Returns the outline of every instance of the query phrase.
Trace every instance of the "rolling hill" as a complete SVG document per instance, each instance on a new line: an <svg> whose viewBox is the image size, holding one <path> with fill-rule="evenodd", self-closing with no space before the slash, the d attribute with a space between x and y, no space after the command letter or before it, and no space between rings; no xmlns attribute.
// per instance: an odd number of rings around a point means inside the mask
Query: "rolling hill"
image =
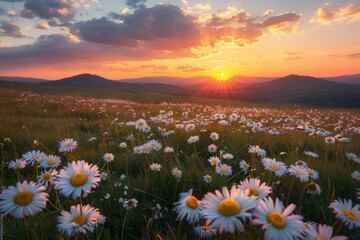
<svg viewBox="0 0 360 240"><path fill-rule="evenodd" d="M12 82L23 83L35 84L42 83L50 81L49 80L37 78L21 77L14 77L0 76L0 81Z"/></svg>
<svg viewBox="0 0 360 240"><path fill-rule="evenodd" d="M58 80L41 83L41 85L46 86L54 86L70 88L80 88L111 89L115 89L123 91L132 92L144 92L165 93L184 94L188 94L188 90L177 86L167 84L155 83L132 83L113 81L96 75L88 74L81 74L75 76Z"/></svg>
<svg viewBox="0 0 360 240"><path fill-rule="evenodd" d="M326 77L325 79L330 81L343 83L352 84L359 84L360 86L360 74L355 74L353 75L348 75L332 77Z"/></svg>

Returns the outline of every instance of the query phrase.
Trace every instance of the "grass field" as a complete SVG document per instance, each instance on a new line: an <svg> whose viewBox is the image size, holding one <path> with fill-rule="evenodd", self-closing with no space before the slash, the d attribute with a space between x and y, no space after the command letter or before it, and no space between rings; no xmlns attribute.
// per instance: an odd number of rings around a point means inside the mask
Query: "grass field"
<svg viewBox="0 0 360 240"><path fill-rule="evenodd" d="M253 207L246 211L248 217L238 218L234 211L239 215L245 209L234 210L233 205L223 211L220 205L215 210L232 226L240 218L244 229L225 228L223 234L220 227L209 220L209 216L196 212L202 207L206 210L210 192L239 185L244 179L257 178L268 186L270 198L280 200L285 208L290 204L296 204L293 214L302 216L302 226L293 230L299 239L313 239L310 225L325 224L332 227L334 234L347 236L351 239L360 239L360 212L359 208L360 168L360 116L358 110L296 108L292 107L276 107L192 98L188 96L172 96L160 94L144 94L122 93L106 90L85 90L76 93L72 90L1 83L0 102L1 179L2 197L7 186L15 186L18 181L37 181L44 169L40 167L41 159L32 166L29 159L22 169L9 169L9 163L34 150L61 157L61 164L55 169L59 172L72 161L84 160L98 167L101 179L98 185L91 188L91 192L81 197L64 196L61 189L50 183L45 190L49 195L45 206L41 212L18 218L12 216L15 210L4 216L4 239L198 239L203 235L213 233L206 226L213 230L215 239L264 239L266 230L262 229L262 224L255 224L260 201L259 189L253 194L254 189L244 189L244 201L254 202ZM71 206L88 204L97 209L107 219L93 224L85 224L73 217L67 229L77 230L83 227L87 233L70 234L57 228L62 211L70 212ZM195 199L206 201L192 205L188 202L179 206L191 211L190 216L200 215L199 221L188 222L185 218L179 219L174 203L178 202L180 193L189 192L190 188ZM353 207L342 212L343 219L337 217L330 205L339 199L352 200ZM76 140L78 144L74 151L59 151L59 142L68 138ZM282 174L278 171L281 165L267 164L274 158L288 169ZM219 157L218 171L208 160L212 157ZM248 148L256 145L267 153L262 156L258 149L251 153ZM102 157L107 153L112 153L115 160L107 162ZM209 137L213 131L220 136L216 141ZM287 224L276 229L285 231L290 225L290 219ZM251 167L245 168L239 164L243 159ZM216 151L209 152L210 144L215 144ZM203 180L207 174L212 178L211 183ZM4 198L0 198L0 209L4 209ZM154 168L154 163L160 164L162 168ZM190 138L198 135L199 140Z"/></svg>

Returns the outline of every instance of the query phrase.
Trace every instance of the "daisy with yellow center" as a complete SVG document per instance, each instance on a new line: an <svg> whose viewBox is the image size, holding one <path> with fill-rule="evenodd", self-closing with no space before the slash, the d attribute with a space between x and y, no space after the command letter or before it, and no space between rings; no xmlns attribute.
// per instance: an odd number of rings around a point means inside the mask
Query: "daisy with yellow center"
<svg viewBox="0 0 360 240"><path fill-rule="evenodd" d="M67 138L63 140L58 144L60 144L59 147L59 152L72 152L77 148L78 142L71 138Z"/></svg>
<svg viewBox="0 0 360 240"><path fill-rule="evenodd" d="M38 150L39 151L30 151L22 155L22 159L23 159L33 166L35 162L39 163L44 159L46 158L46 154Z"/></svg>
<svg viewBox="0 0 360 240"><path fill-rule="evenodd" d="M333 237L333 229L331 226L323 225L319 225L318 228L318 230L314 229L308 230L306 232L309 237L309 238L306 239L323 240L345 240L349 239L345 236L339 236Z"/></svg>
<svg viewBox="0 0 360 240"><path fill-rule="evenodd" d="M200 213L202 209L202 207L198 199L192 195L194 189L190 189L189 192L180 193L180 198L178 202L177 202L173 204L177 206L174 209L178 215L178 218L181 220L185 218L186 216L186 220L191 223L194 222L198 222L200 218Z"/></svg>
<svg viewBox="0 0 360 240"><path fill-rule="evenodd" d="M83 160L79 161L74 161L70 163L63 169L60 170L60 174L56 176L55 189L59 190L61 194L67 197L71 195L74 199L80 196L84 193L89 193L92 188L96 188L101 179L99 173L97 165L88 164Z"/></svg>
<svg viewBox="0 0 360 240"><path fill-rule="evenodd" d="M62 233L66 233L70 237L75 234L80 233L93 232L95 227L105 222L105 217L101 215L98 209L94 208L89 205L82 206L80 205L70 207L70 212L64 211L61 212L61 216L58 217L58 223L57 227L58 231Z"/></svg>
<svg viewBox="0 0 360 240"><path fill-rule="evenodd" d="M58 171L54 170L50 171L43 171L38 177L38 183L42 185L46 188L50 185L48 184L54 184L55 178L55 177L58 173Z"/></svg>
<svg viewBox="0 0 360 240"><path fill-rule="evenodd" d="M17 159L15 160L10 162L8 167L9 169L13 169L16 170L25 168L27 163L25 160L21 159Z"/></svg>
<svg viewBox="0 0 360 240"><path fill-rule="evenodd" d="M222 188L222 192L216 190L215 193L207 193L202 201L204 210L202 212L203 216L206 220L206 225L209 225L210 228L218 229L220 233L225 232L234 233L235 228L242 232L244 231L244 227L240 219L244 220L247 218L251 218L251 214L252 213L248 212L256 206L256 200L253 198L249 198L246 193L241 190L238 190L234 184L230 191L225 187Z"/></svg>
<svg viewBox="0 0 360 240"><path fill-rule="evenodd" d="M216 173L222 176L231 176L232 174L232 167L230 165L224 164L219 164L217 165L216 166Z"/></svg>
<svg viewBox="0 0 360 240"><path fill-rule="evenodd" d="M216 235L217 231L216 229L213 229L206 225L202 225L204 226L196 226L195 229L196 234L202 239L205 238L207 239L212 237Z"/></svg>
<svg viewBox="0 0 360 240"><path fill-rule="evenodd" d="M262 229L265 229L264 238L266 240L287 240L291 239L302 238L302 233L305 229L304 223L301 221L303 216L291 214L295 208L295 204L290 204L285 210L282 203L277 198L275 204L271 197L269 197L259 201L258 205L253 213L253 224L258 225L262 225Z"/></svg>
<svg viewBox="0 0 360 240"><path fill-rule="evenodd" d="M347 200L343 200L339 199L334 201L330 204L329 208L332 208L334 213L335 213L337 218L341 220L345 223L349 229L353 229L355 227L359 227L360 225L360 205L358 204L357 203L354 207L351 199Z"/></svg>
<svg viewBox="0 0 360 240"><path fill-rule="evenodd" d="M44 168L45 169L53 169L58 167L61 163L61 158L59 156L53 155L48 155L50 156L46 156L40 163L40 166Z"/></svg>
<svg viewBox="0 0 360 240"><path fill-rule="evenodd" d="M240 182L239 189L243 190L247 192L249 197L253 197L258 199L262 199L268 196L272 191L271 187L267 186L268 185L264 182L265 183L261 183L260 179L256 178L249 178L251 179L246 179Z"/></svg>
<svg viewBox="0 0 360 240"><path fill-rule="evenodd" d="M105 153L103 156L103 160L108 163L114 161L114 157L115 158L114 154L110 153Z"/></svg>
<svg viewBox="0 0 360 240"><path fill-rule="evenodd" d="M34 215L41 211L45 208L48 198L48 194L42 191L46 189L42 186L31 182L24 181L23 183L18 182L16 187L11 186L7 189L3 190L0 196L0 212L4 213L5 215L10 214L16 218L21 218L25 216L29 216Z"/></svg>
<svg viewBox="0 0 360 240"><path fill-rule="evenodd" d="M276 159L267 158L263 158L262 161L263 165L265 169L271 172L274 172L276 176L282 176L284 175L286 171L286 167L284 163L279 161L274 160Z"/></svg>

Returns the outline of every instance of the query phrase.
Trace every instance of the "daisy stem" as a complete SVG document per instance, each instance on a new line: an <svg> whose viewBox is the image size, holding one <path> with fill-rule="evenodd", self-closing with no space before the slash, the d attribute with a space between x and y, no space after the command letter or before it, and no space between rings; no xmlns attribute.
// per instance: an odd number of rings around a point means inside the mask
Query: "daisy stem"
<svg viewBox="0 0 360 240"><path fill-rule="evenodd" d="M38 176L38 164L36 160L35 161L35 169L36 177L35 182L37 182Z"/></svg>
<svg viewBox="0 0 360 240"><path fill-rule="evenodd" d="M83 215L82 206L83 204L82 197L81 194L79 199L80 205L80 215L82 216Z"/></svg>
<svg viewBox="0 0 360 240"><path fill-rule="evenodd" d="M311 182L307 184L306 184L302 190L301 197L300 195L299 209L299 213L301 213L302 205L303 198L305 191L307 188L311 183Z"/></svg>
<svg viewBox="0 0 360 240"><path fill-rule="evenodd" d="M295 177L294 177L289 188L286 201L286 205L288 205L290 194L292 188L295 181Z"/></svg>
<svg viewBox="0 0 360 240"><path fill-rule="evenodd" d="M335 233L334 236L337 236L344 225L344 223L342 220L341 224Z"/></svg>
<svg viewBox="0 0 360 240"><path fill-rule="evenodd" d="M40 146L42 146L50 155L51 152L45 145L40 142L39 141Z"/></svg>
<svg viewBox="0 0 360 240"><path fill-rule="evenodd" d="M61 212L62 208L60 201L59 193L56 189L55 191L56 197L56 203L58 204L58 208Z"/></svg>
<svg viewBox="0 0 360 240"><path fill-rule="evenodd" d="M26 219L26 216L23 217L23 222L26 235L28 240L30 240L31 239L29 235L29 230L28 232L29 227Z"/></svg>
<svg viewBox="0 0 360 240"><path fill-rule="evenodd" d="M17 172L17 177L19 183L20 181L20 169L18 167Z"/></svg>
<svg viewBox="0 0 360 240"><path fill-rule="evenodd" d="M121 234L121 239L124 239L124 231L126 219L129 211L127 210L125 215L122 227Z"/></svg>
<svg viewBox="0 0 360 240"><path fill-rule="evenodd" d="M271 170L270 174L267 185L270 186L270 183L272 175L273 172Z"/></svg>

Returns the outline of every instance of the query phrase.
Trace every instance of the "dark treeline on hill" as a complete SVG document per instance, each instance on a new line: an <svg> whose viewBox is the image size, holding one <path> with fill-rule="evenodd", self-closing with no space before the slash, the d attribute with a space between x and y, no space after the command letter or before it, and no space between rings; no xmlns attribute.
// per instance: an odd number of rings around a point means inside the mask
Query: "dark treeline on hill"
<svg viewBox="0 0 360 240"><path fill-rule="evenodd" d="M177 77L148 77L113 81L100 76L89 74L82 74L58 80L51 81L43 79L15 77L0 77L0 81L8 81L31 84L41 87L47 87L79 89L105 89L118 90L123 92L142 93L161 93L183 95L216 99L234 100L247 102L264 103L279 103L329 107L360 107L360 84L350 84L337 82L332 79L328 80L306 76L292 75L277 79L265 78L233 77L227 81L218 81L213 78L209 77L175 78ZM341 76L336 79L347 79L351 82L356 83L360 82L355 80L357 75L352 75L350 76Z"/></svg>

